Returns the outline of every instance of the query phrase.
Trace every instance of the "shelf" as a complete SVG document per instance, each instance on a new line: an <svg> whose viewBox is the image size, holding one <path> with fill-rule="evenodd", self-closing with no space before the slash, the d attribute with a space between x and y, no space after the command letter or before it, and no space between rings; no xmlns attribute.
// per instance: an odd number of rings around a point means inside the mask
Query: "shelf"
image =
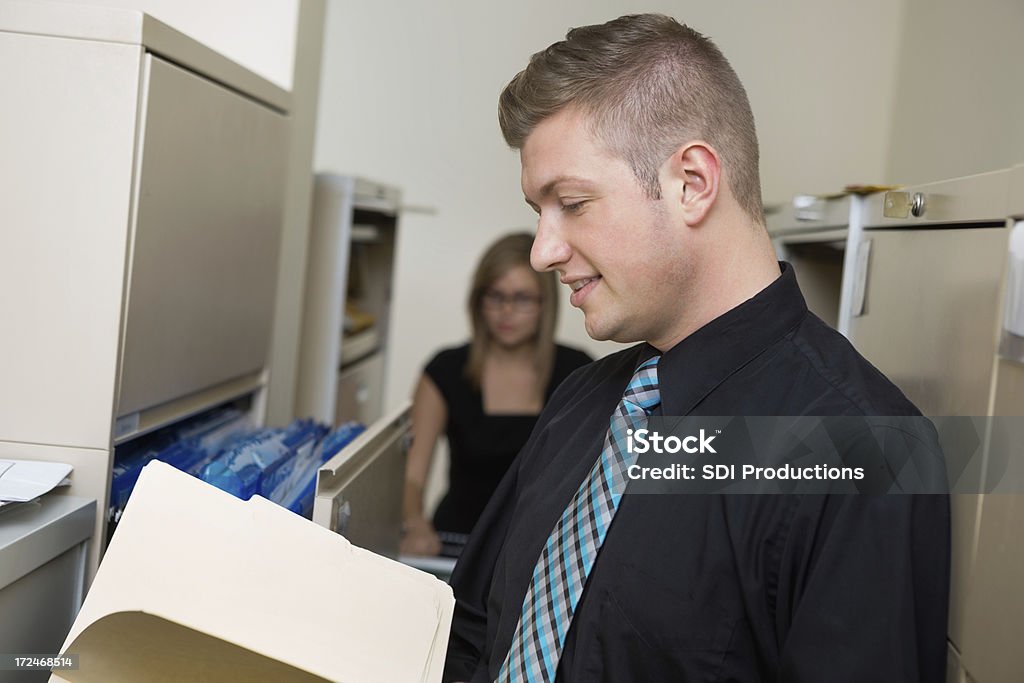
<svg viewBox="0 0 1024 683"><path fill-rule="evenodd" d="M340 354L340 367L345 367L377 351L380 345L380 336L376 328L372 328L350 335L343 335Z"/></svg>
<svg viewBox="0 0 1024 683"><path fill-rule="evenodd" d="M191 395L150 408L118 417L114 429L114 444L118 445L163 427L176 423L217 406L259 391L266 385L266 371L237 378Z"/></svg>
<svg viewBox="0 0 1024 683"><path fill-rule="evenodd" d="M846 245L847 232L847 228L839 228L826 230L814 229L803 232L784 232L774 235L775 239L786 244L819 243L834 243L837 248L844 249Z"/></svg>

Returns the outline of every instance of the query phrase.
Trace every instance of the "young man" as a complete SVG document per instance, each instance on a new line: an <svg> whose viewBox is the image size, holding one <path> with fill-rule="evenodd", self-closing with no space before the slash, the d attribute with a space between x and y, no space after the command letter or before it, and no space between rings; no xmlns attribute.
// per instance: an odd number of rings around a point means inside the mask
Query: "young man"
<svg viewBox="0 0 1024 683"><path fill-rule="evenodd" d="M840 336L808 312L791 268L776 262L762 216L754 122L742 84L711 41L666 16L638 15L576 30L532 59L500 95L500 121L506 141L521 152L523 192L539 217L531 264L560 273L593 338L642 343L583 368L562 383L477 526L453 578L457 604L445 674L446 681L944 681L949 552L948 499L944 496L618 495L606 474L623 453L608 425L610 415L640 419L647 415L917 415L915 407Z"/></svg>

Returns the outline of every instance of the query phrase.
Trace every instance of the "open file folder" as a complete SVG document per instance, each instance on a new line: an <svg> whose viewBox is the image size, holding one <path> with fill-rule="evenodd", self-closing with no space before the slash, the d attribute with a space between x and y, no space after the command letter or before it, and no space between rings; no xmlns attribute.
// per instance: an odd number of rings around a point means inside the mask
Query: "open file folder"
<svg viewBox="0 0 1024 683"><path fill-rule="evenodd" d="M79 670L58 671L51 681L337 681L345 683L440 682L454 602L450 588L433 577L351 545L344 538L257 496L245 502L156 460L145 467L62 652L80 655Z"/></svg>

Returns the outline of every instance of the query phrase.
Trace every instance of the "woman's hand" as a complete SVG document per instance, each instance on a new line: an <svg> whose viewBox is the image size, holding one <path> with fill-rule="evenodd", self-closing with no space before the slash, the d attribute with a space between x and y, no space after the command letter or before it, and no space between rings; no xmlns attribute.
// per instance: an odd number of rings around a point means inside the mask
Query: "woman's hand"
<svg viewBox="0 0 1024 683"><path fill-rule="evenodd" d="M441 548L441 542L431 523L425 519L419 519L405 523L403 531L403 535L400 542L400 553L405 555L436 556L440 554Z"/></svg>

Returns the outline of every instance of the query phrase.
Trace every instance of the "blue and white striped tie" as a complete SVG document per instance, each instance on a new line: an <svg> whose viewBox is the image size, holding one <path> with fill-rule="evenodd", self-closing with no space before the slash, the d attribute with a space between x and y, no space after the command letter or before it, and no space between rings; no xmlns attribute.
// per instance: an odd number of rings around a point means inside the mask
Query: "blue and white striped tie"
<svg viewBox="0 0 1024 683"><path fill-rule="evenodd" d="M576 607L625 488L625 471L637 456L626 452L626 430L644 428L647 417L660 402L657 374L659 357L655 356L638 367L613 415L600 457L568 505L551 533L536 565L510 649L498 674L497 683L528 683L553 681L566 636Z"/></svg>

